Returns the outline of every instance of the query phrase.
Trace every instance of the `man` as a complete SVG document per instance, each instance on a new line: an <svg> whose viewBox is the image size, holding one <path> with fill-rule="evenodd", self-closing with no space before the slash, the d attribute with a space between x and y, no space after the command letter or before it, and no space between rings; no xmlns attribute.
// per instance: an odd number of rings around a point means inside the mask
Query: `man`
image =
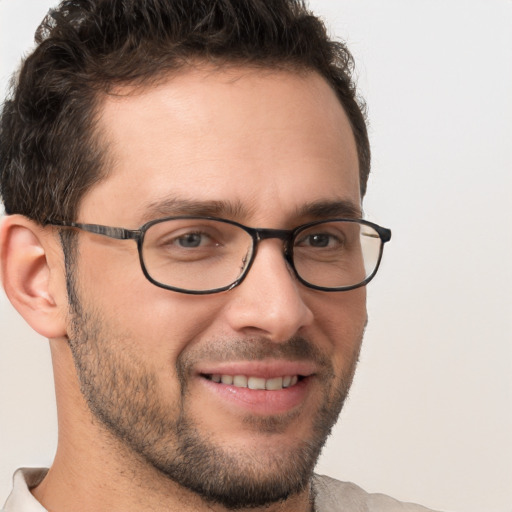
<svg viewBox="0 0 512 512"><path fill-rule="evenodd" d="M7 296L28 323L51 341L59 419L59 446L51 469L18 471L5 511L258 510L281 511L384 510L426 510L313 474L315 463L346 398L355 369L366 320L365 287L377 271L390 231L361 219L361 206L370 167L369 146L363 113L355 98L350 55L344 45L328 40L323 25L298 2L148 0L144 2L112 0L68 0L50 12L38 31L38 47L24 63L14 92L3 108L0 149L2 197L7 215L1 227L2 280Z"/></svg>

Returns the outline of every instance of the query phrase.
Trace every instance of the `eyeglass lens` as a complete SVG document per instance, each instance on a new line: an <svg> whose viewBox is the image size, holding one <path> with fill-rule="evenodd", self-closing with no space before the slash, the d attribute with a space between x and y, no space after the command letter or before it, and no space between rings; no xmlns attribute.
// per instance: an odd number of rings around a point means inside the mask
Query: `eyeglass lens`
<svg viewBox="0 0 512 512"><path fill-rule="evenodd" d="M173 219L153 224L147 230L144 237L142 255L146 271L153 280L165 286L191 291L206 291L227 287L239 279L250 264L254 249L252 236L241 227L230 223L206 219ZM378 233L370 226L356 222L340 221L331 221L304 228L296 233L291 249L293 262L297 273L304 281L315 286L335 289L359 284L374 272L380 257L381 241Z"/></svg>

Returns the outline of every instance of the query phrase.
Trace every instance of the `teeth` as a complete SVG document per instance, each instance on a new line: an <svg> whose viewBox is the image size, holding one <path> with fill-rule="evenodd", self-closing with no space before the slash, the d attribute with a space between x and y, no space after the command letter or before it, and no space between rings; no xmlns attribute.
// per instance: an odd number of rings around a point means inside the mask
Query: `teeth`
<svg viewBox="0 0 512 512"><path fill-rule="evenodd" d="M236 387L247 387L248 385L248 378L245 376L239 375L233 377L233 385Z"/></svg>
<svg viewBox="0 0 512 512"><path fill-rule="evenodd" d="M233 384L233 376L229 375L222 375L221 377L221 381L223 384L227 384L229 385Z"/></svg>
<svg viewBox="0 0 512 512"><path fill-rule="evenodd" d="M242 375L227 375L213 374L206 377L215 382L242 388L248 388L254 390L281 390L296 385L298 381L298 375L278 377L267 379L256 377L249 377Z"/></svg>
<svg viewBox="0 0 512 512"><path fill-rule="evenodd" d="M262 378L253 377L249 377L248 382L247 380L249 389L258 390L256 389L263 390L264 390L266 381Z"/></svg>
<svg viewBox="0 0 512 512"><path fill-rule="evenodd" d="M265 388L268 390L278 390L283 388L283 381L284 381L283 377L276 377L278 378L268 379L265 384Z"/></svg>

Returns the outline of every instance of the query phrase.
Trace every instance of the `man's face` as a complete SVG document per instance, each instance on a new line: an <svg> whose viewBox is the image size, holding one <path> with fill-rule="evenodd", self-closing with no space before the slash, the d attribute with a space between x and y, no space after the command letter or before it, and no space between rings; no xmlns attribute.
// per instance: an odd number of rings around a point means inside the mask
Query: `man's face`
<svg viewBox="0 0 512 512"><path fill-rule="evenodd" d="M158 288L143 277L135 243L80 232L79 249L69 282L76 295L70 329L70 341L83 394L99 424L127 446L134 461L156 469L208 500L230 507L257 505L279 500L305 489L324 441L337 418L353 375L366 319L365 289L331 293L308 289L297 281L284 258L282 242L276 238L261 242L252 268L243 283L232 290L212 295L189 295ZM184 72L155 87L136 92L123 90L105 100L99 123L107 142L112 165L109 176L86 194L77 221L136 229L148 220L173 215L215 215L254 227L288 229L320 218L339 217L360 207L357 152L349 123L334 93L319 75L231 68L223 71L204 68ZM252 390L239 383L217 383L212 376L222 375L224 381L240 376L281 389Z"/></svg>

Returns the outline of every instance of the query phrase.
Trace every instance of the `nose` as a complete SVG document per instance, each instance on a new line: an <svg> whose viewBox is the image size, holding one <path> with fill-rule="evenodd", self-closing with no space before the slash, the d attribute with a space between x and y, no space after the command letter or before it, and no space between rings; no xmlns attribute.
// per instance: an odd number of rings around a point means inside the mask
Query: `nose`
<svg viewBox="0 0 512 512"><path fill-rule="evenodd" d="M283 342L295 335L303 328L311 324L313 320L313 314L303 299L302 295L306 290L297 280L293 272L284 258L281 240L272 239L260 242L252 267L242 283L228 293L232 294L226 312L230 326L234 331L248 335L264 336L274 342Z"/></svg>

